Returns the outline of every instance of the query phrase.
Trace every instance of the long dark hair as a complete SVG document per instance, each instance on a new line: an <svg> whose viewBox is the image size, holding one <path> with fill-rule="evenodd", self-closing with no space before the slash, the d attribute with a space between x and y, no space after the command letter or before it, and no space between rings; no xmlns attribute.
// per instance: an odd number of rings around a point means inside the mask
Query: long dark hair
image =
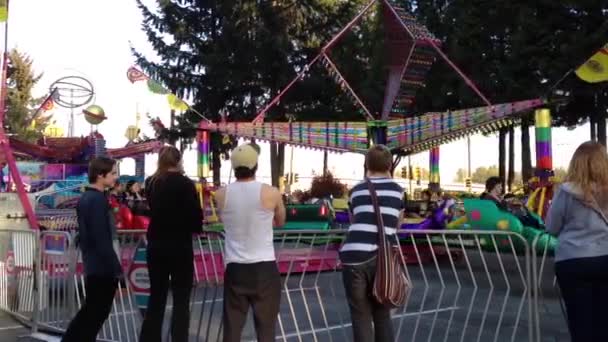
<svg viewBox="0 0 608 342"><path fill-rule="evenodd" d="M165 146L160 149L158 159L157 169L153 176L153 177L161 175L167 173L170 169L174 169L179 167L182 160L182 156L180 151L176 147L172 146Z"/></svg>
<svg viewBox="0 0 608 342"><path fill-rule="evenodd" d="M173 146L165 146L160 149L158 156L157 171L156 169L155 173L146 180L146 193L149 192L147 188L151 188L154 183L158 178L163 176L171 169L179 168L182 160L182 156L179 150Z"/></svg>

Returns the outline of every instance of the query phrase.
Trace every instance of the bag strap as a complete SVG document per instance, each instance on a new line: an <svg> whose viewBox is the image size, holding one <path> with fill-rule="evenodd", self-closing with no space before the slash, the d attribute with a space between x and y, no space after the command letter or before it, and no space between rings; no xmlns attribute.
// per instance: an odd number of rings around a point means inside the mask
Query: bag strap
<svg viewBox="0 0 608 342"><path fill-rule="evenodd" d="M608 218L604 213L595 196L592 196L592 203L595 208L593 208L600 216L604 221L607 225L608 223Z"/></svg>
<svg viewBox="0 0 608 342"><path fill-rule="evenodd" d="M368 177L367 181L368 189L369 190L373 207L376 214L376 219L378 239L378 248L382 254L386 248L386 238L384 228L384 224L375 188L371 180Z"/></svg>

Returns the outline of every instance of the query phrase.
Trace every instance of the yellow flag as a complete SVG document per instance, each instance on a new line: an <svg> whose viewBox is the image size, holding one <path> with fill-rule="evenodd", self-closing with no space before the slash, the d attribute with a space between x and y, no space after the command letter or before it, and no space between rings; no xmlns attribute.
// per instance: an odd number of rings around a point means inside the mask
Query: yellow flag
<svg viewBox="0 0 608 342"><path fill-rule="evenodd" d="M188 104L173 94L168 94L167 97L168 102L171 109L182 112L188 110L189 108Z"/></svg>
<svg viewBox="0 0 608 342"><path fill-rule="evenodd" d="M576 75L583 80L590 83L597 83L601 82L608 81L608 44L607 44L595 54L581 66L575 71Z"/></svg>
<svg viewBox="0 0 608 342"><path fill-rule="evenodd" d="M8 20L8 0L0 0L0 22L4 22Z"/></svg>

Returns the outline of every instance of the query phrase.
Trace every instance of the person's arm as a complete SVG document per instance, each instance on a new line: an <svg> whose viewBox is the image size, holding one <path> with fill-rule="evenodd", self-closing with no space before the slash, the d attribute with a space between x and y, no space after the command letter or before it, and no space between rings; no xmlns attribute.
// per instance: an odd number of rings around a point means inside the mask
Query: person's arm
<svg viewBox="0 0 608 342"><path fill-rule="evenodd" d="M396 228L396 234L394 234L394 244L399 245L399 232L403 223L404 223L405 211L402 209L399 213L398 224Z"/></svg>
<svg viewBox="0 0 608 342"><path fill-rule="evenodd" d="M82 208L79 214L84 215L82 222L86 225L80 231L85 233L83 237L85 245L82 247L91 249L106 265L109 270L113 270L118 276L122 271L122 267L114 249L109 217L109 210L107 200L104 196L96 196L87 203L87 208Z"/></svg>
<svg viewBox="0 0 608 342"><path fill-rule="evenodd" d="M202 232L203 218L203 212L200 203L199 197L194 183L190 180L186 178L185 180L184 199L185 199L183 203L186 213L190 216L188 221L190 229L192 233L198 233Z"/></svg>
<svg viewBox="0 0 608 342"><path fill-rule="evenodd" d="M274 195L275 199L274 218L274 223L275 227L282 227L285 225L286 221L286 208L284 203L282 199L282 196L279 190L275 188L272 188Z"/></svg>
<svg viewBox="0 0 608 342"><path fill-rule="evenodd" d="M549 234L557 236L560 232L563 227L566 207L566 194L560 189L559 189L552 200L551 205L547 213L546 220L546 230Z"/></svg>

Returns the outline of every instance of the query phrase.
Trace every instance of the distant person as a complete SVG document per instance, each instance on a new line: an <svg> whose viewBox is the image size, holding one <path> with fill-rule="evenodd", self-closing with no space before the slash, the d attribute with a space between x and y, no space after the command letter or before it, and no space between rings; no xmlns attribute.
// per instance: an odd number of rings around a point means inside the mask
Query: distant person
<svg viewBox="0 0 608 342"><path fill-rule="evenodd" d="M504 197L504 203L508 206L508 211L517 217L524 226L532 227L539 229L543 229L545 228L541 221L534 217L522 201L513 194L506 194Z"/></svg>
<svg viewBox="0 0 608 342"><path fill-rule="evenodd" d="M256 175L258 164L258 151L251 145L245 144L237 147L231 154L231 162L236 181L217 191L216 198L225 232L225 257L226 269L224 277L224 285L223 318L224 342L240 342L243 328L249 309L253 309L254 323L258 342L266 342L275 341L275 332L277 317L280 308L281 286L281 279L276 262L273 239L273 226L284 226L286 217L286 210L279 190L256 180Z"/></svg>
<svg viewBox="0 0 608 342"><path fill-rule="evenodd" d="M89 165L88 172L88 180L90 184L82 195L77 205L78 234L77 243L82 252L85 277L85 289L86 295L84 303L75 317L69 325L62 339L63 342L94 342L105 321L110 313L119 279L122 275L122 268L113 243L116 238L116 227L114 221L114 215L111 211L109 200L103 192L114 186L118 178L115 160L103 157L92 159Z"/></svg>
<svg viewBox="0 0 608 342"><path fill-rule="evenodd" d="M426 189L421 192L422 200L420 215L423 217L430 217L438 207L439 196L437 192L433 192L429 189Z"/></svg>
<svg viewBox="0 0 608 342"><path fill-rule="evenodd" d="M161 342L162 330L168 292L171 288L173 303L171 326L171 342L184 342L189 340L190 296L194 278L193 255L193 234L202 231L203 216L198 195L194 183L183 174L181 152L172 146L167 146L160 149L157 171L146 180L146 195L150 208L150 222L147 234L148 245L147 250L147 260L150 283L150 296L139 340L143 342Z"/></svg>
<svg viewBox="0 0 608 342"><path fill-rule="evenodd" d="M547 232L557 236L559 241L555 254L555 270L560 290L565 303L570 333L572 342L608 341L608 316L605 311L608 306L608 155L604 146L596 142L586 142L579 146L572 157L564 184L560 186L555 195L547 215Z"/></svg>
<svg viewBox="0 0 608 342"><path fill-rule="evenodd" d="M123 203L125 194L122 190L122 184L118 181L110 188L109 193L112 199L119 203Z"/></svg>
<svg viewBox="0 0 608 342"><path fill-rule="evenodd" d="M506 204L503 200L503 194L502 179L495 176L487 178L485 186L485 191L480 197L480 199L489 200L494 202L500 210L508 211L508 208Z"/></svg>
<svg viewBox="0 0 608 342"><path fill-rule="evenodd" d="M378 245L378 223L367 181L362 181L351 189L349 196L349 207L351 215L351 224L348 229L346 240L340 251L340 258L343 265L343 281L351 315L354 342L391 342L395 341L390 309L377 304L372 295L376 270L376 260ZM368 150L365 158L366 176L374 185L383 219L385 233L388 241L394 245L398 243L396 233L403 218L403 188L392 179L391 171L392 165L392 155L389 149L383 145L376 145Z"/></svg>
<svg viewBox="0 0 608 342"><path fill-rule="evenodd" d="M125 192L126 198L129 201L140 201L144 199L144 197L142 193L142 188L139 182L133 180L129 180L126 184L126 188Z"/></svg>

